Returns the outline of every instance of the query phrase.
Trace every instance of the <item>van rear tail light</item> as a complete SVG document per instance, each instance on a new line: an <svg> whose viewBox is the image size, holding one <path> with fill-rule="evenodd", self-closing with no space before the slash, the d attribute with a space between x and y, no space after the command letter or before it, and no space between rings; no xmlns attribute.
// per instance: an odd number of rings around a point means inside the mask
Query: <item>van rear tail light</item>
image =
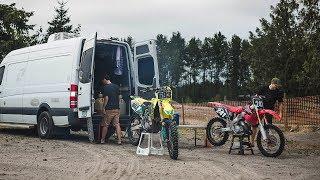
<svg viewBox="0 0 320 180"><path fill-rule="evenodd" d="M70 91L70 108L75 109L73 108L77 108L78 100L78 86L74 84L71 84Z"/></svg>

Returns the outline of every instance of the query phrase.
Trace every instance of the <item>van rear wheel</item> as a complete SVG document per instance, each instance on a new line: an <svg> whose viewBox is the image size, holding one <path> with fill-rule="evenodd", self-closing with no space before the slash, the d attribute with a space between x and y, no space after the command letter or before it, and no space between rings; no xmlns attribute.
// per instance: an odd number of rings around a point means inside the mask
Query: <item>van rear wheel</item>
<svg viewBox="0 0 320 180"><path fill-rule="evenodd" d="M47 139L52 138L54 133L54 125L52 117L46 110L39 115L37 124L38 134L40 138Z"/></svg>

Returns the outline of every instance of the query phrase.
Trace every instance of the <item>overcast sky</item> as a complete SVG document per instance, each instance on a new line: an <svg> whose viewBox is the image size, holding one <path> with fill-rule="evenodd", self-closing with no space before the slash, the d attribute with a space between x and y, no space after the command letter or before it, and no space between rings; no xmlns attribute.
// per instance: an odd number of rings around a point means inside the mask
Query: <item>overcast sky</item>
<svg viewBox="0 0 320 180"><path fill-rule="evenodd" d="M72 24L82 24L81 35L88 36L97 31L99 37L107 38L111 36L116 37L125 37L129 35L133 36L136 41L140 41L153 38L159 33L169 36L175 31L180 31L185 38L189 39L194 36L201 38L212 36L215 32L220 31L229 38L234 34L236 34L243 38L248 38L248 31L253 31L259 24L259 18L269 18L270 6L276 4L279 0L68 0L67 6L71 17ZM0 0L1 3L10 3L15 2L19 8L23 7L26 11L34 11L34 15L30 20L30 22L39 26L47 27L47 22L53 18L54 14L54 7L58 5L56 0Z"/></svg>

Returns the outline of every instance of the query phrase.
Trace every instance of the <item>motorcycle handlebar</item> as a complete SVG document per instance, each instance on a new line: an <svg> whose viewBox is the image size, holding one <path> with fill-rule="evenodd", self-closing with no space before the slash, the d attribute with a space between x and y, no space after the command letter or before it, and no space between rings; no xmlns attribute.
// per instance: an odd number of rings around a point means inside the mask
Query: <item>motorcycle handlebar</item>
<svg viewBox="0 0 320 180"><path fill-rule="evenodd" d="M255 94L257 95L253 95L252 94L251 99L255 97L259 97L263 99L267 97L266 96Z"/></svg>

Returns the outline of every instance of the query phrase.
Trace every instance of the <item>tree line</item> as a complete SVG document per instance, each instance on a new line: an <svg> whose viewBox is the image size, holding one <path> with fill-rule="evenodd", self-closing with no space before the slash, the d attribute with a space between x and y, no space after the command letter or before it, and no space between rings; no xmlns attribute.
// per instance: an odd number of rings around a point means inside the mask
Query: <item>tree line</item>
<svg viewBox="0 0 320 180"><path fill-rule="evenodd" d="M288 96L303 96L320 94L320 16L319 0L281 0L275 5L270 8L269 20L264 18L260 19L260 25L254 31L250 31L248 39L243 39L235 34L229 39L221 32L213 32L212 36L201 39L193 37L187 41L180 32L173 32L170 37L160 34L156 36L161 85L168 85L173 88L174 98L179 101L197 102L223 99L236 100L247 94L253 94L257 88L263 85L267 85L274 76L282 80L283 88ZM40 28L35 31L35 25L29 24L29 19L35 12L26 12L25 10L16 8L14 4L8 5L0 4L0 59L2 60L5 55L12 50L40 43L46 42L50 34L57 32L68 32L80 34L81 29L80 25L75 26L71 25L71 20L66 7L66 2L61 1L55 9L55 15L52 20L48 22L48 30ZM110 37L127 42L132 46L135 40L130 36L126 38Z"/></svg>
<svg viewBox="0 0 320 180"><path fill-rule="evenodd" d="M29 20L34 14L34 12L28 12L23 9L17 9L15 2L9 5L5 4L0 4L0 62L6 54L13 50L29 46L46 42L51 34L58 32L65 32L74 33L79 35L81 30L81 26L79 23L75 28L71 23L70 25L71 19L68 14L68 10L66 7L66 2L62 1L58 1L58 5L55 9L55 14L52 20L48 22L48 27L45 31L40 25L39 29L35 29L35 24L29 24Z"/></svg>
<svg viewBox="0 0 320 180"><path fill-rule="evenodd" d="M198 102L212 100L220 100L224 99L235 100L241 99L242 95L253 94L260 86L269 84L271 79L274 77L281 79L284 90L288 96L320 95L320 23L319 0L280 0L278 4L270 7L270 21L264 18L260 19L260 27L256 27L255 31L249 31L249 39L241 39L238 35L233 35L229 41L222 32L214 33L212 36L201 39L194 37L188 41L178 32L173 33L170 38L160 34L157 38L161 80L163 85L173 85L176 98L180 100L184 97L185 101Z"/></svg>

